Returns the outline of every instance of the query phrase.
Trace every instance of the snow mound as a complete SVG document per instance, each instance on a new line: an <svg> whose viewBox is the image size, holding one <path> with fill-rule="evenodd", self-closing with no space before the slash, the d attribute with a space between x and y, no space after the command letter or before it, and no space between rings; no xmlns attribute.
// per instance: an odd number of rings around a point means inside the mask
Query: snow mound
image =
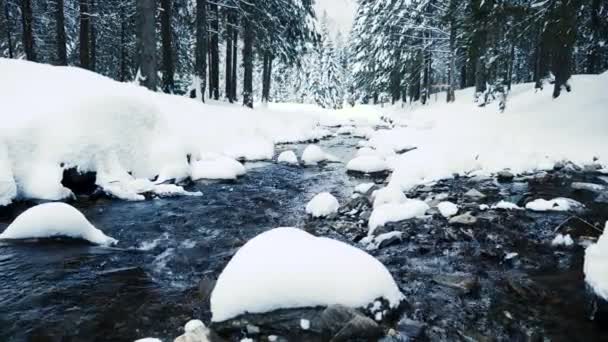
<svg viewBox="0 0 608 342"><path fill-rule="evenodd" d="M570 234L565 235L561 234L557 234L555 238L551 241L552 246L564 246L568 247L573 245L575 243L574 242Z"/></svg>
<svg viewBox="0 0 608 342"><path fill-rule="evenodd" d="M584 269L586 283L591 287L596 294L606 300L608 300L608 221L605 226L604 231L596 243L588 247L585 252Z"/></svg>
<svg viewBox="0 0 608 342"><path fill-rule="evenodd" d="M281 163L289 165L298 165L298 160L296 155L293 151L289 150L291 151L285 151L280 154L277 159L278 163Z"/></svg>
<svg viewBox="0 0 608 342"><path fill-rule="evenodd" d="M216 180L220 179L225 180L233 180L240 176L244 175L246 171L245 167L239 162L232 158L224 156L209 156L208 158L193 163L191 173L191 178L194 180L207 179Z"/></svg>
<svg viewBox="0 0 608 342"><path fill-rule="evenodd" d="M535 211L569 211L581 208L584 205L579 202L572 199L566 198L556 198L551 200L538 199L531 202L527 203L525 207L530 210Z"/></svg>
<svg viewBox="0 0 608 342"><path fill-rule="evenodd" d="M373 206L375 208L385 204L393 203L396 204L405 202L407 199L405 195L399 188L392 186L388 186L381 189L375 191L372 195L373 199L374 199Z"/></svg>
<svg viewBox="0 0 608 342"><path fill-rule="evenodd" d="M392 308L398 306L403 297L388 270L376 259L359 249L338 241L321 237L316 237L296 228L277 228L264 233L247 242L235 255L220 275L211 296L212 322L221 322L245 313L262 313L280 309L322 306L338 304L356 308L366 306L378 298L385 298Z"/></svg>
<svg viewBox="0 0 608 342"><path fill-rule="evenodd" d="M389 170L389 167L386 161L382 158L377 156L371 155L365 155L363 156L359 156L349 161L346 167L349 171L359 172L364 173L372 173L381 172Z"/></svg>
<svg viewBox="0 0 608 342"><path fill-rule="evenodd" d="M355 193L364 194L365 194L376 184L374 183L364 183L357 185L354 190Z"/></svg>
<svg viewBox="0 0 608 342"><path fill-rule="evenodd" d="M523 208L519 207L517 204L510 202L502 200L491 207L493 209L512 210L523 210Z"/></svg>
<svg viewBox="0 0 608 342"><path fill-rule="evenodd" d="M315 145L308 145L303 152L301 158L304 164L309 166L316 165L319 163L327 161L333 161L335 158L322 150L319 146Z"/></svg>
<svg viewBox="0 0 608 342"><path fill-rule="evenodd" d="M30 208L16 218L2 234L0 234L0 239L22 239L64 237L83 239L98 245L108 246L116 244L117 240L107 236L100 230L96 228L76 209L68 204L56 202L54 203L46 203Z"/></svg>
<svg viewBox="0 0 608 342"><path fill-rule="evenodd" d="M316 218L322 217L326 217L333 214L337 213L339 206L339 202L334 196L327 192L316 195L306 206L306 213Z"/></svg>
<svg viewBox="0 0 608 342"><path fill-rule="evenodd" d="M449 218L457 214L459 209L457 205L453 203L448 201L443 201L445 202L440 202L437 206L438 209L441 215L446 218Z"/></svg>
<svg viewBox="0 0 608 342"><path fill-rule="evenodd" d="M397 222L415 218L423 217L430 208L424 201L409 199L402 203L395 203L385 204L373 209L373 210L368 223L369 230L367 235L372 235L377 227L383 226L387 223L392 222Z"/></svg>

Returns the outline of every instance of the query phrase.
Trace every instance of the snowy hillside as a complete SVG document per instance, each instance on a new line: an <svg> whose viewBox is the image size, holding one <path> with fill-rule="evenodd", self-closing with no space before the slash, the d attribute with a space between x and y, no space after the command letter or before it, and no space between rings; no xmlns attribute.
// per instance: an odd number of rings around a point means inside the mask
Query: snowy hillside
<svg viewBox="0 0 608 342"><path fill-rule="evenodd" d="M328 132L318 126L345 123L377 124L380 115L370 115L370 111L331 112L312 106L282 104L252 111L239 106L216 103L206 105L184 97L151 92L134 84L120 83L91 72L72 67L57 67L16 60L0 59L0 121L0 206L8 204L15 198L29 198L56 200L70 197L72 193L61 185L63 169L76 167L81 171L96 171L98 185L115 195L127 199L142 199L137 193L145 191L167 194L183 194L183 189L152 184L149 180L159 175L159 181L188 178L192 172L187 156L196 161L217 154L237 159L254 160L274 158L274 144L279 142L302 141L325 136Z"/></svg>
<svg viewBox="0 0 608 342"><path fill-rule="evenodd" d="M399 150L416 147L413 151L388 159L393 169L392 183L407 189L414 185L450 177L454 174L475 173L485 175L508 169L514 172L551 169L560 161L572 161L580 166L591 165L605 168L608 164L608 98L604 92L608 87L608 72L598 76L584 75L574 77L572 81L573 92L565 94L557 99L552 99L549 88L540 93L535 91L533 84L516 85L509 96L505 112L500 114L496 103L482 108L473 103L473 88L456 92L456 102L452 104L445 103L445 94L441 94L437 101L433 100L428 106L396 106L383 109L402 127L392 130L380 130L370 138L369 145L382 150L388 149Z"/></svg>

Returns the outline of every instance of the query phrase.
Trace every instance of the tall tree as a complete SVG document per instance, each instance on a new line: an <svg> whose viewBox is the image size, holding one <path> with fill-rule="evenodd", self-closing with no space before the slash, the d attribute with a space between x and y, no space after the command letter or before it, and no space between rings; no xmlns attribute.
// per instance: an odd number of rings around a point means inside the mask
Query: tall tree
<svg viewBox="0 0 608 342"><path fill-rule="evenodd" d="M31 0L20 0L21 8L22 22L23 32L22 37L25 53L27 60L33 61L37 61L37 55L35 47L35 38L33 32L33 16Z"/></svg>
<svg viewBox="0 0 608 342"><path fill-rule="evenodd" d="M204 102L206 86L208 43L207 16L207 0L196 0L196 19L195 23L196 29L195 50L195 60L194 97L200 98Z"/></svg>
<svg viewBox="0 0 608 342"><path fill-rule="evenodd" d="M162 52L162 88L165 93L173 93L175 89L174 79L175 69L173 58L173 47L172 38L173 34L171 22L172 12L171 0L161 0L161 12L160 16L161 26Z"/></svg>
<svg viewBox="0 0 608 342"><path fill-rule="evenodd" d="M9 58L13 58L14 54L13 49L11 20L8 1L0 0L0 8L3 12L5 23L5 27L7 40L8 50L8 54Z"/></svg>
<svg viewBox="0 0 608 342"><path fill-rule="evenodd" d="M80 24L79 43L79 53L80 65L82 68L89 69L91 68L90 57L90 15L89 0L79 0L79 20Z"/></svg>
<svg viewBox="0 0 608 342"><path fill-rule="evenodd" d="M232 18L233 14L233 10L227 10L226 13L226 24L225 39L226 43L225 64L225 97L230 101L228 102L233 103L232 90L232 59L233 55L232 51L233 47L233 34L234 26Z"/></svg>
<svg viewBox="0 0 608 342"><path fill-rule="evenodd" d="M59 65L67 65L67 60L66 37L65 25L64 8L64 0L55 0L55 14L56 34L57 54L57 58L56 63Z"/></svg>
<svg viewBox="0 0 608 342"><path fill-rule="evenodd" d="M156 49L156 27L155 22L156 4L156 0L137 0L137 54L140 78L140 84L151 90L156 90L157 84Z"/></svg>
<svg viewBox="0 0 608 342"><path fill-rule="evenodd" d="M252 21L247 15L242 18L243 26L243 66L244 70L243 89L243 105L253 109L253 66L254 56L253 47L255 39L255 33Z"/></svg>

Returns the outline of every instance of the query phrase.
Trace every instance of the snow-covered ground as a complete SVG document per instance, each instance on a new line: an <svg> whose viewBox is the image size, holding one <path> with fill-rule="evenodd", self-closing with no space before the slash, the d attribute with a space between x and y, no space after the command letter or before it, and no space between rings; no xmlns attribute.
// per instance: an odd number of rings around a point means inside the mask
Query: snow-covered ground
<svg viewBox="0 0 608 342"><path fill-rule="evenodd" d="M141 183L157 176L159 181L188 178L194 173L206 177L233 178L239 173L234 171L235 164L225 160L196 165L208 154L218 154L236 159L257 160L274 158L274 144L282 142L302 141L326 136L331 133L323 127L343 124L365 126L381 123L380 112L366 108L351 108L341 111L327 111L311 105L274 104L251 111L240 106L221 103L204 104L184 97L151 92L133 84L121 83L88 71L73 67L57 67L17 60L0 59L0 180L0 206L8 204L16 198L32 198L48 200L60 200L73 195L61 183L63 169L75 167L82 171L96 171L99 185L115 196L127 199L142 199L140 191L163 193L172 190L172 194L181 193L180 189L157 189L158 184L146 183L143 188ZM205 168L221 168L222 170L201 170L201 166Z"/></svg>
<svg viewBox="0 0 608 342"><path fill-rule="evenodd" d="M296 228L278 228L263 233L246 243L235 255L220 275L211 296L212 321L221 322L247 312L252 313L261 313L280 309L322 306L338 304L356 308L364 307L379 298L385 298L392 307L396 307L403 297L390 273L380 262L360 249L332 239L314 236Z"/></svg>
<svg viewBox="0 0 608 342"><path fill-rule="evenodd" d="M380 130L373 134L367 145L381 149L401 150L414 147L418 148L399 157L389 158L389 163L394 171L391 183L408 189L415 185L470 172L487 175L508 169L515 173L553 168L556 162L567 160L582 166L597 163L605 168L608 164L608 116L606 112L608 97L605 93L608 86L608 72L598 76L586 75L575 76L571 81L573 89L572 93L564 93L557 99L552 99L550 87L541 92L535 92L533 84L515 85L509 96L506 111L500 114L496 103L482 109L473 103L473 88L456 92L456 103L445 104L445 94L440 94L436 102L434 97L428 106L399 106L380 108L401 127L393 130Z"/></svg>

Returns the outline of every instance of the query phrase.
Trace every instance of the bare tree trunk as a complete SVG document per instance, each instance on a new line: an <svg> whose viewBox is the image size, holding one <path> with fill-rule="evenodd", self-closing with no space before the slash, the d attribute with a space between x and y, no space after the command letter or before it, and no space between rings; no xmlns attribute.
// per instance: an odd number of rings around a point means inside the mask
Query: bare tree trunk
<svg viewBox="0 0 608 342"><path fill-rule="evenodd" d="M211 23L212 29L210 43L210 78L209 82L210 88L210 97L216 100L219 100L219 12L218 5L214 3L210 3L210 9L213 13L214 17Z"/></svg>
<svg viewBox="0 0 608 342"><path fill-rule="evenodd" d="M79 20L80 24L79 37L79 52L80 66L86 69L90 69L90 50L89 46L90 40L90 17L89 0L79 0L79 14L80 18Z"/></svg>
<svg viewBox="0 0 608 342"><path fill-rule="evenodd" d="M262 101L263 102L269 102L271 86L272 64L274 58L270 52L264 52L263 77Z"/></svg>
<svg viewBox="0 0 608 342"><path fill-rule="evenodd" d="M9 58L13 58L14 54L13 50L12 35L11 25L10 19L10 15L8 6L8 2L7 2L2 3L1 1L3 0L0 0L0 2L5 17L6 23L6 30L7 40L8 46Z"/></svg>
<svg viewBox="0 0 608 342"><path fill-rule="evenodd" d="M163 73L162 84L162 88L165 93L174 93L174 73L173 50L171 21L172 13L171 0L161 0L161 5L162 9L160 17L161 23L162 51L162 67Z"/></svg>
<svg viewBox="0 0 608 342"><path fill-rule="evenodd" d="M199 94L196 93L194 97L200 96L202 101L204 102L206 87L207 59L208 42L207 19L207 0L197 0L196 5L196 36L195 71L197 86Z"/></svg>
<svg viewBox="0 0 608 342"><path fill-rule="evenodd" d="M137 0L137 53L141 77L140 84L151 90L156 90L157 82L156 51L156 27L155 22L156 4L156 0Z"/></svg>
<svg viewBox="0 0 608 342"><path fill-rule="evenodd" d="M120 49L120 72L119 79L123 82L127 80L127 61L126 38L126 20L127 22L125 11L124 4L120 4L120 20L121 24L120 33L120 42L121 40Z"/></svg>
<svg viewBox="0 0 608 342"><path fill-rule="evenodd" d="M90 13L89 17L90 39L90 70L95 71L96 69L96 35L95 22L94 18L95 18L94 14L96 10L95 4L95 0L90 0Z"/></svg>
<svg viewBox="0 0 608 342"><path fill-rule="evenodd" d="M231 94L233 101L237 101L237 90L238 68L238 13L234 12L234 17L233 39L232 46L233 44L232 53L233 53L232 60L232 75L231 90Z"/></svg>
<svg viewBox="0 0 608 342"><path fill-rule="evenodd" d="M31 0L21 0L20 4L21 4L22 23L23 31L22 39L27 61L28 60L33 61L37 61L37 58L35 50L35 44L33 32L33 15L32 11Z"/></svg>
<svg viewBox="0 0 608 342"><path fill-rule="evenodd" d="M226 12L226 37L225 72L225 97L230 101L228 102L233 103L232 92L232 58L233 54L232 51L233 47L232 40L232 33L233 27L232 18L233 14L230 10Z"/></svg>
<svg viewBox="0 0 608 342"><path fill-rule="evenodd" d="M242 20L243 20L244 41L243 56L244 78L243 91L243 105L253 109L253 58L254 60L253 51L253 46L255 38L255 34L253 26L248 17L244 16Z"/></svg>
<svg viewBox="0 0 608 342"><path fill-rule="evenodd" d="M55 13L56 35L57 61L56 62L57 65L67 65L67 60L66 37L65 25L64 6L64 0L56 0L55 5Z"/></svg>

